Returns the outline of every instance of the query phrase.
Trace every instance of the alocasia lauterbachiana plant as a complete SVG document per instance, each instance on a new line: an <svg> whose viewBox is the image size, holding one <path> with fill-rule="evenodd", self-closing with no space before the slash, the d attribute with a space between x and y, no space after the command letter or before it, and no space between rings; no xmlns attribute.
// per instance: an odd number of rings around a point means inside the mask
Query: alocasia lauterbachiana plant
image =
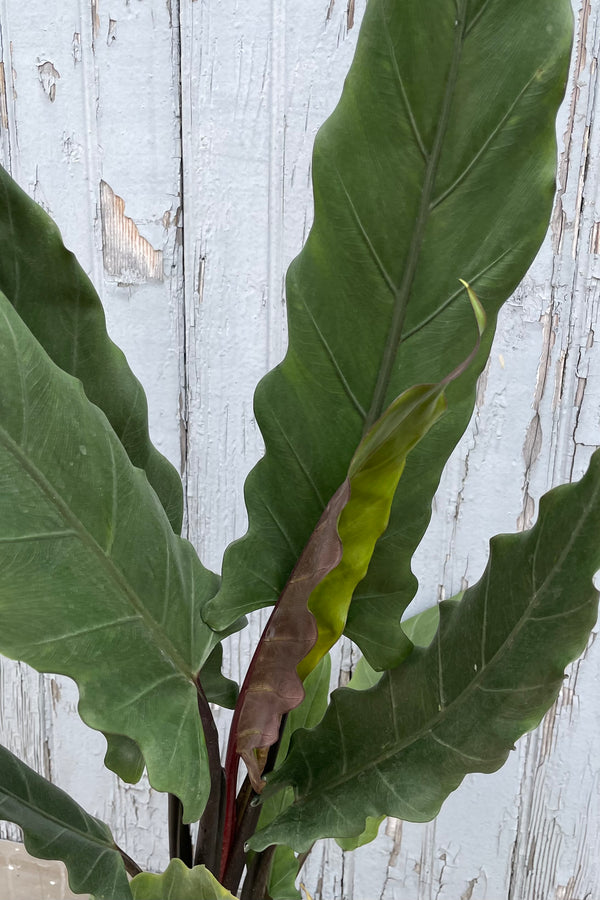
<svg viewBox="0 0 600 900"><path fill-rule="evenodd" d="M488 357L497 311L522 278L545 233L554 191L555 115L564 89L571 42L571 9L565 0L369 0L354 59L339 105L317 136L313 164L315 219L308 240L287 274L289 346L285 359L256 389L255 410L267 450L246 483L249 532L226 551L222 579L203 567L190 544L179 537L183 503L179 477L149 442L144 395L121 353L108 338L99 299L47 215L2 172L0 192L0 651L44 671L64 673L77 681L82 719L108 739L106 764L126 781L137 781L145 767L153 787L170 794L171 865L163 876L141 873L102 824L5 750L0 748L0 816L21 826L31 853L65 860L73 889L103 898L226 897L242 888L243 900L294 898L297 869L315 840L331 835L348 849L372 838L385 814L416 821L430 820L469 771L492 772L502 765L518 736L535 726L558 694L565 666L581 652L596 618L597 597L591 580L600 564L600 456L595 455L582 482L556 489L541 500L537 524L527 533L493 538L487 567L479 583L414 624L400 621L417 588L410 560L425 531L440 473L470 418L477 379ZM221 640L253 610L277 603L240 689L221 675ZM364 654L353 683L329 696L329 650L344 632ZM235 708L224 768L209 701ZM250 776L237 791L238 759L245 761ZM193 849L189 823L199 822Z"/></svg>

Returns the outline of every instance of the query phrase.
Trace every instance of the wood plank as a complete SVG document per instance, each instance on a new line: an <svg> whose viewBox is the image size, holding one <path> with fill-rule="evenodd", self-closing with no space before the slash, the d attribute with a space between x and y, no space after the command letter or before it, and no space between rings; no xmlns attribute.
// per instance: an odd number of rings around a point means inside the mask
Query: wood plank
<svg viewBox="0 0 600 900"><path fill-rule="evenodd" d="M118 0L108 5L99 0L55 0L24 3L2 0L0 15L5 93L0 102L3 159L22 186L52 214L103 298L111 336L121 345L149 395L152 437L157 446L179 466L180 326L182 282L178 229L180 225L180 139L178 118L179 70L178 29L164 3L136 4ZM42 678L43 688L36 693L40 678L22 666L4 663L0 704L2 740L33 766L66 789L91 812L110 822L116 836L144 866L160 866L167 861L166 800L149 789L146 779L136 787L124 786L102 767L105 739L81 724L76 712L77 690L67 678Z"/></svg>

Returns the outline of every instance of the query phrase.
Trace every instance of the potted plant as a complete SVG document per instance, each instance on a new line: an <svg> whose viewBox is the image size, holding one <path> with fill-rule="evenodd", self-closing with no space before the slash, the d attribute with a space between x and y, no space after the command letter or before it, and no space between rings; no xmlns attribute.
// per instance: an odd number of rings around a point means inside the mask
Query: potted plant
<svg viewBox="0 0 600 900"><path fill-rule="evenodd" d="M78 682L81 718L107 737L106 766L131 783L146 769L152 786L168 793L172 863L163 875L143 873L101 823L4 749L0 749L0 816L22 826L30 853L66 862L72 888L99 898L226 897L241 890L242 900L297 897L294 880L314 841L330 835L350 849L372 838L383 815L427 822L468 772L499 769L519 736L537 724L560 690L565 666L583 650L597 615L597 596L591 579L599 566L600 458L595 455L583 480L548 493L529 532L495 537L481 581L413 621L401 622L416 587L410 560L423 536L442 469L470 419L477 379L487 360L498 310L523 277L544 236L554 194L555 114L565 86L573 21L567 1L461 0L432 12L427 3L370 0L340 104L317 136L313 161L315 220L305 246L287 273L289 347L285 359L257 387L254 407L267 451L246 482L249 532L227 550L221 578L204 567L181 532L183 501L179 476L149 442L144 397L122 354L108 338L97 294L47 216L4 172L0 177L0 651L44 671L61 672ZM240 690L221 675L222 642L253 610L276 604ZM329 695L328 652L343 633L357 644L364 656L350 685ZM235 707L224 766L209 702ZM238 790L238 760L245 762L249 776ZM198 822L195 847L189 825Z"/></svg>

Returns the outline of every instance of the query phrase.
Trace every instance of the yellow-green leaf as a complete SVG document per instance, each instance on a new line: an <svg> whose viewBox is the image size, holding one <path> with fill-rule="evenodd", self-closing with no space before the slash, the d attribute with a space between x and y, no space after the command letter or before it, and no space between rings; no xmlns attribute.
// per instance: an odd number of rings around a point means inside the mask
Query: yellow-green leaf
<svg viewBox="0 0 600 900"><path fill-rule="evenodd" d="M134 900L237 900L234 896L220 884L205 866L197 866L192 869L187 868L181 860L173 859L163 874L157 875L145 872L138 875L131 881L130 886Z"/></svg>

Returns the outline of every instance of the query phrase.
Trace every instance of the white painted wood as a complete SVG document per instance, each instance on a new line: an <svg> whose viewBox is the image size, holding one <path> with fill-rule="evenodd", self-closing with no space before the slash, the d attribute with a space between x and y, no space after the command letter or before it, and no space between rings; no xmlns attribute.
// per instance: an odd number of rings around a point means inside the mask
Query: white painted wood
<svg viewBox="0 0 600 900"><path fill-rule="evenodd" d="M257 380L282 357L285 347L284 272L301 245L311 221L310 157L315 131L335 105L352 55L366 0L253 0L252 4L226 0L0 0L0 129L2 158L18 180L53 214L104 298L112 336L122 345L149 394L153 440L177 464L184 460L189 533L206 563L218 569L225 544L245 531L242 481L262 450L252 413L252 394ZM476 581L485 563L489 535L531 525L539 496L552 485L580 475L600 433L600 351L596 340L600 246L599 153L597 82L600 0L574 0L579 35L566 101L559 123L560 193L550 234L530 273L502 314L488 369L481 380L476 414L446 473L436 500L432 526L415 562L421 585L415 610ZM313 900L600 900L600 793L597 758L600 712L596 696L600 659L595 642L572 669L556 706L536 733L523 740L501 773L467 778L434 823L421 826L389 821L376 842L348 855L327 841L315 850L301 877ZM116 836L142 864L158 870L166 861L164 803L146 785L127 788L102 772L103 740L77 722L75 688L64 679L42 679L22 666L5 662L0 673L0 739L112 825ZM243 636L229 641L228 667L236 678L243 672L265 615L257 615ZM343 681L355 658L348 646L338 656Z"/></svg>
<svg viewBox="0 0 600 900"><path fill-rule="evenodd" d="M164 3L110 2L78 0L23 3L4 0L0 6L0 25L6 90L7 128L2 129L3 160L17 179L57 220L67 245L75 251L103 297L111 335L125 351L134 371L141 377L149 397L154 443L179 466L180 322L182 287L178 234L180 199L180 150L178 118L179 71L178 32ZM76 714L77 692L67 678L42 679L22 666L4 662L0 706L3 742L75 796L89 811L112 823L117 841L123 841L147 866L160 867L166 860L165 798L153 794L145 781L134 787L124 786L103 769L104 739L81 724ZM118 247L103 244L102 219L107 217L104 183L125 203L124 213L137 227ZM162 257L162 280L131 276L131 257L141 254L137 230Z"/></svg>

